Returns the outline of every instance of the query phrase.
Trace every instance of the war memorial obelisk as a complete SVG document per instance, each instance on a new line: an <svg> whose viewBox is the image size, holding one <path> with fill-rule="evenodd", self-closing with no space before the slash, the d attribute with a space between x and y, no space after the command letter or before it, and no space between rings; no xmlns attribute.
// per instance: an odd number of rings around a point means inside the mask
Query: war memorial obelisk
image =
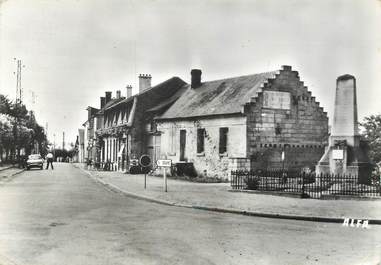
<svg viewBox="0 0 381 265"><path fill-rule="evenodd" d="M356 80L354 76L346 74L338 77L336 83L336 91L334 111L334 117L331 132L329 139L329 144L324 154L316 167L316 173L358 176L358 182L361 184L367 184L370 182L372 166L371 162L367 154L366 145L360 139L358 127L357 107L356 96Z"/></svg>

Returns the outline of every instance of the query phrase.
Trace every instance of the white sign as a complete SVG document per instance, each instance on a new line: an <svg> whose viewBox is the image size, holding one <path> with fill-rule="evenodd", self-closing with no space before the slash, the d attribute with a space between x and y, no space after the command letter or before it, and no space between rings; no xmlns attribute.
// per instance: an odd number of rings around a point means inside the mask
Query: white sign
<svg viewBox="0 0 381 265"><path fill-rule="evenodd" d="M157 160L157 165L160 167L171 167L172 163L172 160Z"/></svg>
<svg viewBox="0 0 381 265"><path fill-rule="evenodd" d="M344 157L343 152L343 150L338 149L334 149L333 151L332 149L332 159L342 160L344 158L343 155Z"/></svg>
<svg viewBox="0 0 381 265"><path fill-rule="evenodd" d="M288 110L290 109L291 101L291 96L289 92L269 91L264 91L263 96L263 106L264 108L283 109Z"/></svg>
<svg viewBox="0 0 381 265"><path fill-rule="evenodd" d="M172 164L172 160L167 160L161 159L163 160L157 160L157 165L162 168L163 177L163 181L164 191L167 192L167 179L166 172L167 168L170 168Z"/></svg>
<svg viewBox="0 0 381 265"><path fill-rule="evenodd" d="M124 144L122 144L119 151L117 156L120 157L122 157L122 155L124 148Z"/></svg>

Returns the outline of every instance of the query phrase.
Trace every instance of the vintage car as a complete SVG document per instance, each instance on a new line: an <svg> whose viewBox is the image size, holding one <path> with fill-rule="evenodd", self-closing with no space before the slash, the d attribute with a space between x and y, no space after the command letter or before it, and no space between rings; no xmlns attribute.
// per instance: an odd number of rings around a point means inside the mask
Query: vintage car
<svg viewBox="0 0 381 265"><path fill-rule="evenodd" d="M43 169L44 160L41 156L40 154L32 154L28 156L28 161L27 159L26 166L27 170L29 170L31 168L36 167L42 169Z"/></svg>

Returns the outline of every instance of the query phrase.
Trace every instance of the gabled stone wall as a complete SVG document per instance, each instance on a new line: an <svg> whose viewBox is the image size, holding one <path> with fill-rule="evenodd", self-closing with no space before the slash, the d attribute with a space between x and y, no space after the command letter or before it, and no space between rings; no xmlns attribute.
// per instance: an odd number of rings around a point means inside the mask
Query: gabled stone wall
<svg viewBox="0 0 381 265"><path fill-rule="evenodd" d="M245 113L248 118L247 132L248 138L247 145L247 157L251 159L251 169L260 168L301 168L306 166L313 167L324 152L324 146L327 145L328 133L328 119L327 114L311 94L311 93L299 78L298 72L291 70L291 67L285 66L275 77L264 84L257 97L253 98L245 107ZM285 109L265 107L264 100L264 95L267 91L286 92L290 93L290 107ZM285 153L285 159L283 164L281 155L283 150Z"/></svg>
<svg viewBox="0 0 381 265"><path fill-rule="evenodd" d="M313 167L324 152L324 146L327 145L328 135L328 119L327 114L311 94L311 93L300 79L298 72L291 70L291 67L285 66L274 78L269 80L263 86L257 97L253 98L251 103L245 105L245 113L248 117L247 136L248 134L248 152L247 156L251 159L251 169L260 168L300 168L308 166ZM285 92L290 93L290 100L289 109L285 109L265 107L264 100L264 95L267 91ZM282 160L282 150L285 154L284 164Z"/></svg>

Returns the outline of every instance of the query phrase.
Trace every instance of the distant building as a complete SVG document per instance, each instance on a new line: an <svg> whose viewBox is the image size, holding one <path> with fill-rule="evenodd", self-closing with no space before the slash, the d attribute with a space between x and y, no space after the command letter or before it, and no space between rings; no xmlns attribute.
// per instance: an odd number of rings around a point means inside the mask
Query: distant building
<svg viewBox="0 0 381 265"><path fill-rule="evenodd" d="M78 162L83 163L85 162L85 158L87 157L87 153L85 143L86 143L85 136L85 130L83 129L78 129L78 143L79 141L78 148Z"/></svg>
<svg viewBox="0 0 381 265"><path fill-rule="evenodd" d="M94 108L89 106L87 109L88 113L88 118L86 122L82 125L85 127L84 134L84 142L85 154L83 163L84 162L91 162L91 163L95 162L97 154L96 147L96 137L95 133L97 124L96 125L97 120L95 116L99 109Z"/></svg>
<svg viewBox="0 0 381 265"><path fill-rule="evenodd" d="M186 85L186 90L176 102L161 115L155 118L157 125L157 132L160 137L160 153L178 164L192 164L199 175L217 176L228 178L230 170L241 169L297 168L315 165L323 153L328 137L328 119L327 114L311 94L299 77L298 72L292 70L290 66L283 66L282 70L205 82L201 82L201 70L194 69L191 73L191 85Z"/></svg>

